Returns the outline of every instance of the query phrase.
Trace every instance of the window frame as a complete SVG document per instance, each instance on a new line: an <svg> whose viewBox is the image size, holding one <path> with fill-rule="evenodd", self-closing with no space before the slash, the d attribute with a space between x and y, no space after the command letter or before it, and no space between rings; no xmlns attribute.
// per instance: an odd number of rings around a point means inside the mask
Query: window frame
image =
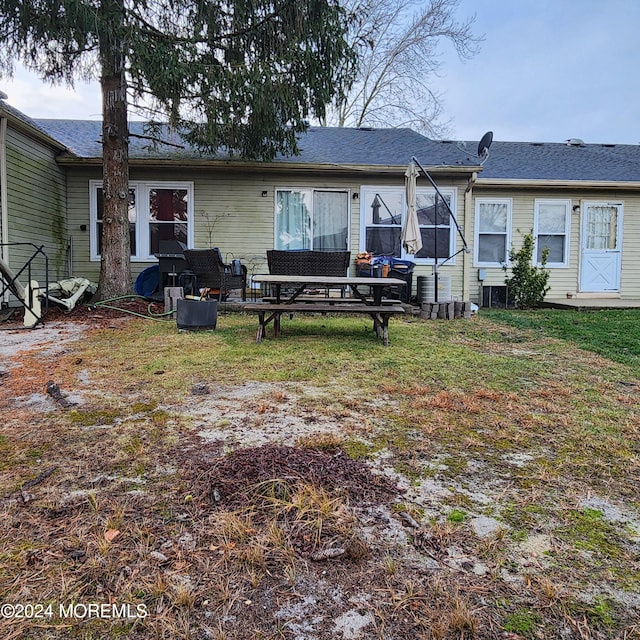
<svg viewBox="0 0 640 640"><path fill-rule="evenodd" d="M534 199L534 220L533 231L535 242L535 262L536 266L542 266L538 260L539 226L539 219L540 205L545 204L564 205L565 209L565 225L564 234L553 234L545 233L542 235L564 235L564 244L563 248L564 258L563 262L557 262L547 261L546 268L569 268L570 256L569 252L570 248L571 223L572 201L568 199L540 198Z"/></svg>
<svg viewBox="0 0 640 640"><path fill-rule="evenodd" d="M360 228L359 251L363 252L368 250L366 246L367 228L371 226L367 221L367 193L372 195L388 193L401 194L401 220L399 225L375 225L382 228L399 228L400 235L406 219L407 211L406 192L405 187L390 186L360 185ZM449 222L449 256L453 256L445 263L449 265L456 265L456 251L458 232L455 224L449 214L448 218ZM418 258L413 254L407 253L400 242L400 259L409 260L418 265L433 265L437 262L435 258ZM449 205L452 212L457 212L457 199L458 189L454 187L444 187L438 189L443 198L449 197ZM436 190L432 187L417 187L417 194L422 194L431 197L435 202ZM443 228L443 225L420 225L420 229L435 228ZM438 264L443 264L445 258L439 257Z"/></svg>
<svg viewBox="0 0 640 640"><path fill-rule="evenodd" d="M195 222L194 211L194 183L189 181L165 181L151 180L147 181L133 180L129 182L129 189L135 192L135 209L136 213L135 232L137 253L131 254L130 259L131 263L140 262L157 262L156 255L149 254L150 244L150 192L154 189L182 189L187 191L187 246L191 249L194 245ZM97 194L99 189L103 187L103 180L89 180L90 235L90 261L95 262L101 261L101 256L98 252L98 245Z"/></svg>
<svg viewBox="0 0 640 640"><path fill-rule="evenodd" d="M509 255L512 239L513 198L487 197L479 197L475 199L474 243L474 267L485 267L489 268L494 267L502 268L504 265L509 263ZM504 233L505 237L505 253L503 261L480 261L479 256L481 235L498 235L496 234L480 233L480 212L482 204L503 204L507 206L507 216Z"/></svg>

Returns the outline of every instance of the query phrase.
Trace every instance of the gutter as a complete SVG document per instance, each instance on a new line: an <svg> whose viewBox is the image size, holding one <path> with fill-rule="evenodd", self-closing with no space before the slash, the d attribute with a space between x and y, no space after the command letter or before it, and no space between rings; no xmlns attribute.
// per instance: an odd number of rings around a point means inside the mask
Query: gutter
<svg viewBox="0 0 640 640"><path fill-rule="evenodd" d="M640 189L640 181L608 181L586 180L531 180L479 178L474 185L478 188L490 187L495 188L549 188L591 190L615 189L618 190L636 190Z"/></svg>
<svg viewBox="0 0 640 640"><path fill-rule="evenodd" d="M8 232L8 208L7 185L6 139L7 125L7 119L5 115L0 115L0 243L4 244L0 248L0 257L7 265L9 261L9 247L5 245L9 241ZM2 302L8 304L9 297L8 291L4 291Z"/></svg>
<svg viewBox="0 0 640 640"><path fill-rule="evenodd" d="M160 167L190 169L212 169L235 171L259 171L272 173L285 172L361 174L366 173L400 174L404 176L406 165L365 165L326 163L267 162L243 162L224 160L212 160L196 158L178 158L172 159L136 158L129 158L129 167ZM87 158L62 154L55 159L60 166L71 167L85 166L94 167L102 167L102 157ZM427 169L431 172L456 177L467 176L478 168L473 166L436 165Z"/></svg>

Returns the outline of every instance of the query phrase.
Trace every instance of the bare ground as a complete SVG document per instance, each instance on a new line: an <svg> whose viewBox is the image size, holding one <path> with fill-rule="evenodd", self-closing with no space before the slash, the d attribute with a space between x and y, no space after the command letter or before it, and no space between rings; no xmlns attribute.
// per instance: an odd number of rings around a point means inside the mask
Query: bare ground
<svg viewBox="0 0 640 640"><path fill-rule="evenodd" d="M339 411L315 412L313 399L331 397L331 388L294 384L196 385L188 398L145 407L144 389L121 389L115 381L75 357L74 341L97 328L125 329L127 321L105 311L72 321L60 318L37 330L5 329L0 332L0 404L3 408L1 484L0 600L14 607L0 622L2 638L200 638L321 640L439 638L638 638L640 614L639 576L640 522L637 493L626 496L578 483L569 497L544 476L544 442L535 450L494 452L496 462L473 454L472 443L458 443L470 450L459 470L448 451L424 457L417 442L416 452L399 463L392 446L365 456L345 454L345 434L366 444L365 426L379 419L381 404L393 409L393 400L382 395L376 402L343 403ZM542 519L543 506L562 499L567 521ZM114 605L93 615L82 609L59 609L70 603ZM40 615L16 616L16 606L41 603ZM588 532L596 531L610 552L603 559ZM575 546L568 530L585 527L585 544ZM455 394L428 399L432 407L456 402ZM129 406L138 404L137 413L120 411L124 390ZM617 565L624 565L628 589L615 576ZM144 606L123 619L121 605ZM476 397L480 410L499 399ZM629 472L637 475L638 459L629 461ZM55 416L65 414L64 432ZM540 488L533 490L526 477L533 478ZM597 511L604 520L587 521Z"/></svg>

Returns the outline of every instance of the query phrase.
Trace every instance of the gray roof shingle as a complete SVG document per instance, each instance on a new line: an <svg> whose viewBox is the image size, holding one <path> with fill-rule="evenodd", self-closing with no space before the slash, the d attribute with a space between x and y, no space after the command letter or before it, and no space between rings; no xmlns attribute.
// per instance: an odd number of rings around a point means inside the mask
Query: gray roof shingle
<svg viewBox="0 0 640 640"><path fill-rule="evenodd" d="M65 147L64 143L61 143L56 137L49 134L37 124L37 122L17 109L13 107L2 99L0 99L0 115L6 115L30 129L39 134L41 134L48 139L48 142L61 148Z"/></svg>
<svg viewBox="0 0 640 640"><path fill-rule="evenodd" d="M454 145L443 145L407 128L394 129L336 128L310 127L307 132L299 136L300 155L292 157L278 156L274 162L290 162L302 164L382 166L405 166L414 154L423 165L468 166L477 166L477 158L471 159ZM228 160L229 156L223 153L212 156L186 146L178 134L166 129L162 131L161 139L169 143L154 145L145 137L145 123L134 121L129 123L131 135L129 143L130 157L136 159L207 159ZM101 121L88 121L39 119L35 122L44 131L61 142L74 154L82 158L100 158L101 154Z"/></svg>
<svg viewBox="0 0 640 640"><path fill-rule="evenodd" d="M480 161L476 155L477 142L434 141L406 128L395 129L335 128L310 127L308 131L299 137L300 155L293 157L278 157L273 161L308 165L359 166L405 166L414 155L424 167L442 166L477 167ZM640 145L627 145L507 142L494 141L490 153L479 176L480 180L587 181L594 182L640 182ZM102 153L101 144L101 121L90 121L38 119L33 121L43 131L66 146L72 153L82 158L100 158ZM185 146L178 133L164 130L162 136L171 145L161 144L155 146L145 138L144 122L130 122L130 157L134 159L201 160L230 160L227 154L207 155Z"/></svg>
<svg viewBox="0 0 640 640"><path fill-rule="evenodd" d="M640 182L640 145L616 145L596 144L574 145L562 143L494 142L490 148L490 154L484 165L483 170L479 175L479 179L501 179L555 181L626 182Z"/></svg>

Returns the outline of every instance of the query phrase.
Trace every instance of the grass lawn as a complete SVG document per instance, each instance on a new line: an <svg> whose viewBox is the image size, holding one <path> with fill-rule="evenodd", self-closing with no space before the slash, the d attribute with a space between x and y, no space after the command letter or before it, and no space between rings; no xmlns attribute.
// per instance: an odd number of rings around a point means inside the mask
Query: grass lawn
<svg viewBox="0 0 640 640"><path fill-rule="evenodd" d="M390 320L390 348L375 340L368 319L325 316L283 318L281 338L255 343L256 317L222 312L215 332L178 332L174 323L82 313L66 321L93 325L80 339L57 350L20 351L0 367L0 405L5 407L0 435L0 601L10 605L41 604L40 615L0 617L0 638L268 639L338 640L640 638L640 312L490 311L468 320L424 321L410 317ZM66 400L57 403L46 390L48 381L56 382Z"/></svg>
<svg viewBox="0 0 640 640"><path fill-rule="evenodd" d="M569 341L585 349L595 352L615 361L630 365L636 371L636 375L640 375L640 309L620 310L594 310L586 312L559 310L512 311L492 309L482 312L486 317L521 328L540 330L546 335Z"/></svg>

